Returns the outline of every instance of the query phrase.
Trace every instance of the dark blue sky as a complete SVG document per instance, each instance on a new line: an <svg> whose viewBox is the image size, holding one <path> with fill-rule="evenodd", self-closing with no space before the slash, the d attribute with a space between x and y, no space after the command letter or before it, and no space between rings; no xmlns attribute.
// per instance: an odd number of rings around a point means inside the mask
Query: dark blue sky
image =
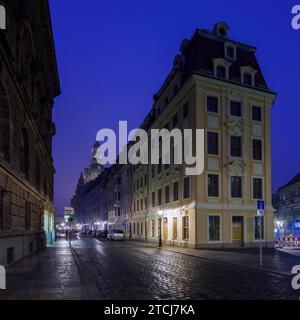
<svg viewBox="0 0 300 320"><path fill-rule="evenodd" d="M254 0L250 1L230 0L187 0L183 1L171 0L116 0L112 1L94 0L81 1L77 0L50 0L55 40L62 92L62 96L55 101L54 118L57 128L57 135L54 139L54 158L57 172L55 182L56 186L55 203L60 214L64 205L68 205L81 170L89 163L91 148L98 130L102 128L116 128L119 120L128 120L130 127L137 128L153 104L152 96L160 86L170 69L174 57L178 52L181 40L190 37L196 28L212 28L216 21L226 21L230 27L230 37L258 47L257 56L270 88L279 94L272 111L272 146L273 190L283 184L299 171L300 145L299 141L300 95L299 79L300 69L300 31L294 31L291 27L291 7L300 2L285 0L278 1Z"/></svg>

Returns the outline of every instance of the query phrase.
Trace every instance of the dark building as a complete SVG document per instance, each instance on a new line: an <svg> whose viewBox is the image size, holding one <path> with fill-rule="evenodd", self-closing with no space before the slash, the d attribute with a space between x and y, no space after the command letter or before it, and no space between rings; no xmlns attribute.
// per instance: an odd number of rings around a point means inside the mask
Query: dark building
<svg viewBox="0 0 300 320"><path fill-rule="evenodd" d="M55 210L53 206L53 180L55 171L52 156L52 138L55 134L55 126L52 120L52 110L54 103L54 98L60 94L60 88L48 0L30 1L11 0L7 1L0 0L0 7L0 142L0 264L7 265L45 246L46 241L52 242L53 238Z"/></svg>
<svg viewBox="0 0 300 320"><path fill-rule="evenodd" d="M296 237L300 237L300 173L299 173L294 177L285 185L279 188L277 194L273 198L273 205L275 209L275 224L276 232L277 236L282 237L287 237L291 236Z"/></svg>
<svg viewBox="0 0 300 320"><path fill-rule="evenodd" d="M106 222L108 217L107 192L107 180L109 173L109 169L105 169L102 165L97 162L96 153L99 145L95 144L92 150L92 159L90 165L83 170L78 181L75 194L71 201L71 204L74 209L75 218L78 223L87 225L91 229Z"/></svg>

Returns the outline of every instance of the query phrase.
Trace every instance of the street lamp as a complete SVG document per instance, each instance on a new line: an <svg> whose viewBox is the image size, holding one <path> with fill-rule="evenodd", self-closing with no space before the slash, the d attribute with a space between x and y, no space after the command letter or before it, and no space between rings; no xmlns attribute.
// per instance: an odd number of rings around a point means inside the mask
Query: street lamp
<svg viewBox="0 0 300 320"><path fill-rule="evenodd" d="M159 230L160 228L159 235L159 247L162 247L162 223L163 211L161 209L158 211L159 219L159 228L160 226Z"/></svg>

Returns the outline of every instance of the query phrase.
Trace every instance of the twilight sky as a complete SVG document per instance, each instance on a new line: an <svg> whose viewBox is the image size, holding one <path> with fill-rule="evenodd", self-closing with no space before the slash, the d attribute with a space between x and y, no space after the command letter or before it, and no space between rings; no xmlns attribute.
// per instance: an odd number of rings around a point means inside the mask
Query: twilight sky
<svg viewBox="0 0 300 320"><path fill-rule="evenodd" d="M284 184L299 171L300 145L299 139L300 97L299 77L300 71L300 30L296 31L291 28L292 6L300 2L287 0L275 1L263 0L200 0L115 0L111 1L97 0L80 1L76 0L50 0L55 41L62 93L56 100L54 111L54 119L58 132L54 140L54 157L56 170L55 187L55 203L58 214L62 213L63 206L68 205L73 194L81 171L90 162L92 146L98 130L102 128L117 128L118 120L128 120L130 128L138 127L152 106L152 97L164 80L171 67L174 56L178 53L181 39L190 38L196 28L204 28L211 29L216 22L224 21L230 25L229 35L232 38L258 47L257 57L270 88L279 94L272 111L272 148L273 190Z"/></svg>

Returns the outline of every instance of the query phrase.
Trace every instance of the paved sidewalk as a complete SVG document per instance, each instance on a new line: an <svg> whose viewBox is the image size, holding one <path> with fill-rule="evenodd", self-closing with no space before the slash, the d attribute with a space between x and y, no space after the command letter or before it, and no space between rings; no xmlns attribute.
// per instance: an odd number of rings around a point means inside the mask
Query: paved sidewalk
<svg viewBox="0 0 300 320"><path fill-rule="evenodd" d="M25 299L28 300L55 300L68 299L77 300L82 299L82 295L81 282L77 267L71 251L68 242L64 241L58 241L55 245L26 258L7 268L7 290L0 292L0 299L13 300Z"/></svg>
<svg viewBox="0 0 300 320"><path fill-rule="evenodd" d="M218 250L195 249L191 248L184 248L172 246L162 246L162 250L165 250L173 252L192 256L217 262L237 265L266 271L284 275L290 275L293 265L300 265L300 250L281 250L268 248L263 248L263 267L260 267L259 262L259 248L250 248ZM130 241L134 244L137 245L153 247L158 247L158 244L144 241ZM297 252L299 255L293 253Z"/></svg>

